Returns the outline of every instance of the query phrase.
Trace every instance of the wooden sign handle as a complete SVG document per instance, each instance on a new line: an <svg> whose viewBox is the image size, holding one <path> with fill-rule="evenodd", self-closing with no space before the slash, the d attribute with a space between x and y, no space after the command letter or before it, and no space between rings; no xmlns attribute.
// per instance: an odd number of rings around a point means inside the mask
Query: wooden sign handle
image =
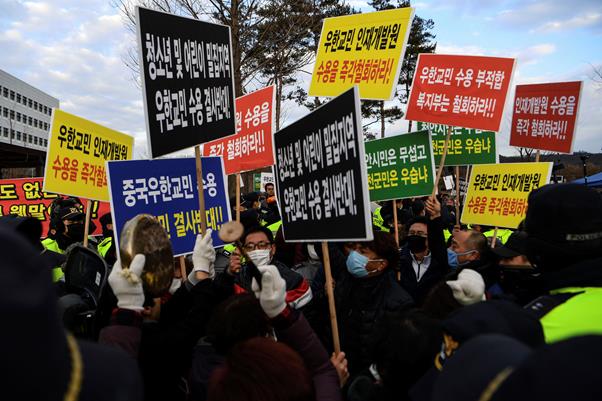
<svg viewBox="0 0 602 401"><path fill-rule="evenodd" d="M326 279L326 287L328 299L330 318L333 339L333 343L335 354L337 355L341 352L336 310L334 295L333 282L331 271L328 243L325 240L322 244L322 250L324 262L324 267Z"/></svg>
<svg viewBox="0 0 602 401"><path fill-rule="evenodd" d="M200 217L201 227L201 235L205 233L207 229L204 194L202 166L201 158L200 145L196 145L195 148L196 172L197 178L197 182L199 202Z"/></svg>
<svg viewBox="0 0 602 401"><path fill-rule="evenodd" d="M442 174L443 169L448 148L448 144L451 137L452 127L453 126L448 126L448 129L444 144L444 148L439 165L431 196L435 197L440 179Z"/></svg>

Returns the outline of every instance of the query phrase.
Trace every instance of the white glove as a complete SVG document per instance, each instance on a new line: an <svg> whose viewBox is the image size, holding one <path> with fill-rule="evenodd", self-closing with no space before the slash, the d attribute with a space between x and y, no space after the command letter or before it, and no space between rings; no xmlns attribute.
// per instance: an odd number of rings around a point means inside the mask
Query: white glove
<svg viewBox="0 0 602 401"><path fill-rule="evenodd" d="M143 291L142 282L140 276L145 264L145 255L137 253L131 261L129 269L122 269L119 259L115 264L108 278L108 281L118 301L118 308L127 309L137 311L142 311L145 298Z"/></svg>
<svg viewBox="0 0 602 401"><path fill-rule="evenodd" d="M196 285L199 281L197 278L195 273L198 271L208 274L209 278L213 278L215 276L214 263L216 258L216 254L213 246L211 234L212 234L212 230L208 229L203 236L197 235L192 257L193 265L193 270L189 273L188 278L191 284Z"/></svg>
<svg viewBox="0 0 602 401"><path fill-rule="evenodd" d="M260 290L255 279L252 279L252 289L259 301L262 308L268 317L273 318L279 315L286 307L286 303L285 299L286 295L286 283L282 278L276 266L272 265L266 265L257 267L262 275L262 287Z"/></svg>
<svg viewBox="0 0 602 401"><path fill-rule="evenodd" d="M476 271L469 269L463 269L458 275L458 279L453 281L446 281L447 284L452 290L454 298L462 305L470 305L486 299L484 294L485 290L485 284L481 275Z"/></svg>

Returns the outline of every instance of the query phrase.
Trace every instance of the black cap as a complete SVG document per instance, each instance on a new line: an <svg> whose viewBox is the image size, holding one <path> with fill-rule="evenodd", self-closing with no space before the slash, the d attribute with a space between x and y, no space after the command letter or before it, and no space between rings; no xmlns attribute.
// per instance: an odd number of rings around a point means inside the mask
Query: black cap
<svg viewBox="0 0 602 401"><path fill-rule="evenodd" d="M492 249L493 253L501 257L506 259L511 258L522 255L526 255L526 249L527 233L518 231L511 234L508 239L506 243L498 247L498 246Z"/></svg>
<svg viewBox="0 0 602 401"><path fill-rule="evenodd" d="M111 213L106 213L99 218L99 221L103 227L105 227L109 224L112 224L112 217Z"/></svg>
<svg viewBox="0 0 602 401"><path fill-rule="evenodd" d="M453 337L453 339L461 343L482 334L501 334L509 336L521 341L525 344L533 347L544 344L544 338L542 326L537 318L512 302L499 300L490 300L463 307L453 312L443 323L444 331Z"/></svg>
<svg viewBox="0 0 602 401"><path fill-rule="evenodd" d="M528 199L528 208L525 221L525 230L530 237L537 238L552 244L562 244L579 243L602 239L602 197L594 190L583 185L575 184L555 184L542 187L531 192Z"/></svg>
<svg viewBox="0 0 602 401"><path fill-rule="evenodd" d="M83 218L85 215L78 207L74 206L64 206L66 207L61 207L61 208L58 213L59 218L62 220L74 220Z"/></svg>
<svg viewBox="0 0 602 401"><path fill-rule="evenodd" d="M42 225L39 219L31 217L24 217L13 214L0 217L0 224L19 233L25 237L31 245L33 245L38 251L42 251L44 249L40 242L40 240L42 233Z"/></svg>
<svg viewBox="0 0 602 401"><path fill-rule="evenodd" d="M475 337L461 346L446 362L433 387L432 401L463 401L472 400L477 401L489 384L498 374L506 369L513 369L530 355L531 349L521 342L513 338L498 334L489 334Z"/></svg>

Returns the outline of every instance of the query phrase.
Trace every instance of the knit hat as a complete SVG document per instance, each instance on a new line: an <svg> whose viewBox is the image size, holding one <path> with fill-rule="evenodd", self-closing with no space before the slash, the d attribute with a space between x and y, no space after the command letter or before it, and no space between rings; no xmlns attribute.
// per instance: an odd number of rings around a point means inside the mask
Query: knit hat
<svg viewBox="0 0 602 401"><path fill-rule="evenodd" d="M446 281L447 284L452 290L454 298L462 305L470 305L485 300L485 284L481 275L474 270L468 269L463 269L458 275L457 280Z"/></svg>

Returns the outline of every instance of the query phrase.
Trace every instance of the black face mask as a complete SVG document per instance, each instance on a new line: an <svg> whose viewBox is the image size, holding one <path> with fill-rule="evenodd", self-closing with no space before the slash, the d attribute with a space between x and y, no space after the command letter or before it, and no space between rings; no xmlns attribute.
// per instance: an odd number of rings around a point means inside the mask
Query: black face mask
<svg viewBox="0 0 602 401"><path fill-rule="evenodd" d="M406 237L408 248L413 254L420 253L426 250L427 248L426 242L426 238L421 236L415 235L410 235Z"/></svg>
<svg viewBox="0 0 602 401"><path fill-rule="evenodd" d="M84 227L83 223L78 223L76 224L72 224L68 226L67 230L68 231L64 234L75 242L79 242L83 241L84 237Z"/></svg>

